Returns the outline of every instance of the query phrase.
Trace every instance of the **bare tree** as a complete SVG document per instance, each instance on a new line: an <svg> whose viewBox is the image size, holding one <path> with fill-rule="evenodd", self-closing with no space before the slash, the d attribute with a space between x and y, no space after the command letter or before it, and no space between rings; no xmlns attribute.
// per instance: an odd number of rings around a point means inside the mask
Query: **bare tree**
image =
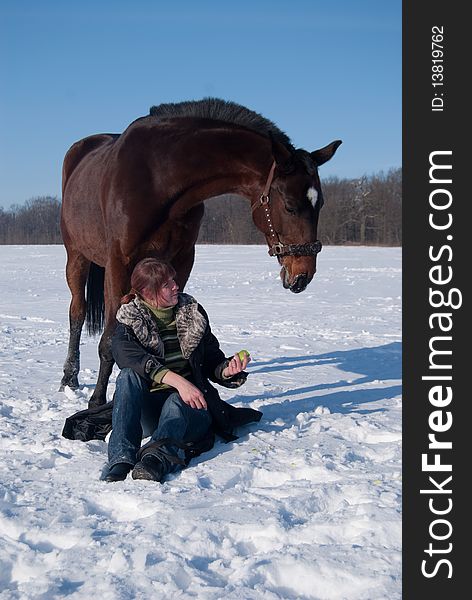
<svg viewBox="0 0 472 600"><path fill-rule="evenodd" d="M368 177L364 175L360 178L352 180L333 178L329 178L323 182L325 201L325 206L321 212L320 223L320 238L327 244L350 244L401 245L401 169L392 169L387 174L381 173Z"/></svg>
<svg viewBox="0 0 472 600"><path fill-rule="evenodd" d="M57 197L48 197L31 198L23 206L13 205L9 211L0 211L0 244L62 244L60 229L60 210L61 204Z"/></svg>

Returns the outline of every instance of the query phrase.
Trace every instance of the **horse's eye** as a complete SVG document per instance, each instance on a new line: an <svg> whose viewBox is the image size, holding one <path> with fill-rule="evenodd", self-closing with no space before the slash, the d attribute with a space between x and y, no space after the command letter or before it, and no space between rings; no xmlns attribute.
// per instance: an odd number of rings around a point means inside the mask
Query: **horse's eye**
<svg viewBox="0 0 472 600"><path fill-rule="evenodd" d="M285 205L285 207L288 213L292 215L294 215L298 212L297 211L295 208Z"/></svg>

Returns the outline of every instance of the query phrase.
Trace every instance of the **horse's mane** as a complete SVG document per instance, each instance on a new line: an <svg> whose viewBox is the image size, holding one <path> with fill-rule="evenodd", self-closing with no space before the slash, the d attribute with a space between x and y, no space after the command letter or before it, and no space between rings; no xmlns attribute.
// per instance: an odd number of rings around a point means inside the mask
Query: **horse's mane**
<svg viewBox="0 0 472 600"><path fill-rule="evenodd" d="M231 101L226 101L221 99L208 97L197 101L186 101L178 103L167 103L150 107L150 115L161 118L169 118L192 117L203 118L221 121L242 126L257 132L267 137L271 134L274 139L292 151L294 150L291 142L288 136L276 126L273 122L259 114L243 106Z"/></svg>

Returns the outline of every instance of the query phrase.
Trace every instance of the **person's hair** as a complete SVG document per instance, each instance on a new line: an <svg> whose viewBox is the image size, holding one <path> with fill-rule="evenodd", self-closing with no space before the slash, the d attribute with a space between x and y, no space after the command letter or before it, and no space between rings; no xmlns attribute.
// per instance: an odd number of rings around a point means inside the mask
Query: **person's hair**
<svg viewBox="0 0 472 600"><path fill-rule="evenodd" d="M169 278L175 277L176 271L169 262L153 258L145 258L136 264L131 276L131 290L121 298L121 304L125 304L131 301L137 296L142 298L144 293L153 295L157 297L162 286Z"/></svg>

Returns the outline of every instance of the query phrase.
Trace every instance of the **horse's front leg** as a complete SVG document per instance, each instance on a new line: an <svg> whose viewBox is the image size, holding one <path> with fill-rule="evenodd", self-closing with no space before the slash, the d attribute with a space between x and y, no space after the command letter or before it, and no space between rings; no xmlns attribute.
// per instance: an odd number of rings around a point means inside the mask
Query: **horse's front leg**
<svg viewBox="0 0 472 600"><path fill-rule="evenodd" d="M111 347L111 341L116 325L116 313L119 306L121 297L128 291L127 286L129 287L129 276L126 267L117 259L113 259L108 262L105 269L105 284L104 288L105 300L105 328L100 340L98 350L100 362L99 373L95 389L89 401L89 408L95 407L105 404L107 400L107 388L110 376L112 372L114 363Z"/></svg>
<svg viewBox="0 0 472 600"><path fill-rule="evenodd" d="M86 310L85 289L90 263L83 255L68 250L68 255L66 269L66 279L71 292L72 297L69 310L69 342L67 358L64 364L63 375L60 386L59 391L63 391L66 386L77 390L79 386L78 375L80 367L80 353L79 348L81 333L85 318Z"/></svg>
<svg viewBox="0 0 472 600"><path fill-rule="evenodd" d="M183 291L188 280L193 267L195 256L195 247L194 245L178 253L171 261L176 271L176 280L179 286L180 291Z"/></svg>

